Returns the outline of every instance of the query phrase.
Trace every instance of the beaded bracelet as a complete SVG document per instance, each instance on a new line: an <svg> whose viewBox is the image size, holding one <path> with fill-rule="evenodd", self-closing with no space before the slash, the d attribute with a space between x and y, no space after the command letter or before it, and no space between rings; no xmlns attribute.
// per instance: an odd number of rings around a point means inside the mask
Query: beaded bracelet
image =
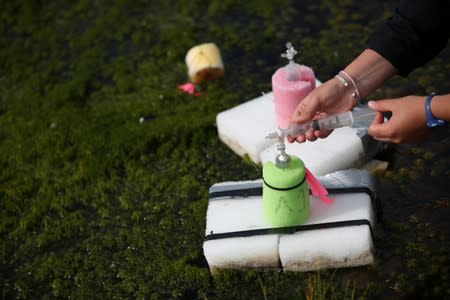
<svg viewBox="0 0 450 300"><path fill-rule="evenodd" d="M360 94L355 82L351 76L346 72L344 71L340 71L339 74L335 75L335 78L339 80L345 87L349 87L350 86L349 82L351 83L353 91L352 94L351 94L356 106L358 106L360 103L361 99Z"/></svg>

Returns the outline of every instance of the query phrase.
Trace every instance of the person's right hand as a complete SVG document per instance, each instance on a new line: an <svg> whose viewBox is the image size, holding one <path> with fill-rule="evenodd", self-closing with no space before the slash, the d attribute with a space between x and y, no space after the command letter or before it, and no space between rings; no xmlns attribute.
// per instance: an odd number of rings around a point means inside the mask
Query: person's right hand
<svg viewBox="0 0 450 300"><path fill-rule="evenodd" d="M375 101L369 101L369 107L378 113L371 125L368 129L368 133L377 140L385 142L400 143L416 143L425 139L430 134L431 130L427 125L427 121L425 111L425 102L426 96L419 96L412 95L395 99L387 99ZM383 112L391 112L391 118L385 123Z"/></svg>
<svg viewBox="0 0 450 300"><path fill-rule="evenodd" d="M322 118L333 114L345 112L351 110L355 105L355 104L351 95L351 91L335 78L332 78L315 89L306 97L302 100L291 117L291 123L305 123L315 119ZM332 131L314 131L310 130L306 134L295 137L288 136L288 141L291 143L295 141L302 143L307 140L314 141L318 138L326 138Z"/></svg>

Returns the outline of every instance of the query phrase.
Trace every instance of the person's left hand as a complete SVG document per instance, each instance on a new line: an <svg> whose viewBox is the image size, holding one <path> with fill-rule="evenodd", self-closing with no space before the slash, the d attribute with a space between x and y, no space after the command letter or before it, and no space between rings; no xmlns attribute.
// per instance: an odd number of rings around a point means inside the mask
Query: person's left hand
<svg viewBox="0 0 450 300"><path fill-rule="evenodd" d="M384 142L403 143L414 143L424 139L430 132L430 127L428 129L425 112L425 96L408 96L403 98L393 99L389 99L369 102L369 107L377 113L373 122L367 132L376 139ZM383 112L391 112L392 114L391 118L385 123Z"/></svg>

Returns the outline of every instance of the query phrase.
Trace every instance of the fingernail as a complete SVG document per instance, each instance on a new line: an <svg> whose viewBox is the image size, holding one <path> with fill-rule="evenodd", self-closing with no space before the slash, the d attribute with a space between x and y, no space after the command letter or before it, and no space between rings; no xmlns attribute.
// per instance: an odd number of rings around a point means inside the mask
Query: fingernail
<svg viewBox="0 0 450 300"><path fill-rule="evenodd" d="M375 101L369 101L368 104L369 107L373 107L375 105Z"/></svg>

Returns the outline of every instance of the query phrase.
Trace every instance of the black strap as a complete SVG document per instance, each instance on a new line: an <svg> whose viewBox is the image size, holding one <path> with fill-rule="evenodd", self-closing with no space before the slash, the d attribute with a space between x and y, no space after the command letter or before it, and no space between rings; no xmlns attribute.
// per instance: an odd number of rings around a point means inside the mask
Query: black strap
<svg viewBox="0 0 450 300"><path fill-rule="evenodd" d="M323 229L354 226L368 225L372 236L372 240L374 240L374 234L370 222L366 219L357 219L355 220L340 221L332 222L300 225L296 226L281 227L271 228L266 228L250 230L236 231L232 232L220 233L216 234L211 231L207 236L206 234L205 241L222 239L240 237L246 237L262 235L275 234L292 234L301 231Z"/></svg>
<svg viewBox="0 0 450 300"><path fill-rule="evenodd" d="M295 185L287 188L280 188L269 185L264 179L263 177L263 180L264 184L271 189L281 191L285 191L294 189L298 187L304 183L306 179L306 174L301 181Z"/></svg>
<svg viewBox="0 0 450 300"><path fill-rule="evenodd" d="M233 198L236 197L262 196L262 185L261 187L257 187L238 189L221 191L211 192L210 195L210 201L218 198L229 197ZM371 198L372 202L374 201L375 197L374 193L369 188L365 187L350 187L346 188L326 188L330 195L331 194L354 193L364 193L368 194ZM311 190L310 193L311 195Z"/></svg>
<svg viewBox="0 0 450 300"><path fill-rule="evenodd" d="M262 194L262 186L258 187L248 188L229 190L212 192L210 194L210 200L213 200L217 198L230 197L242 197L257 196L261 196Z"/></svg>

